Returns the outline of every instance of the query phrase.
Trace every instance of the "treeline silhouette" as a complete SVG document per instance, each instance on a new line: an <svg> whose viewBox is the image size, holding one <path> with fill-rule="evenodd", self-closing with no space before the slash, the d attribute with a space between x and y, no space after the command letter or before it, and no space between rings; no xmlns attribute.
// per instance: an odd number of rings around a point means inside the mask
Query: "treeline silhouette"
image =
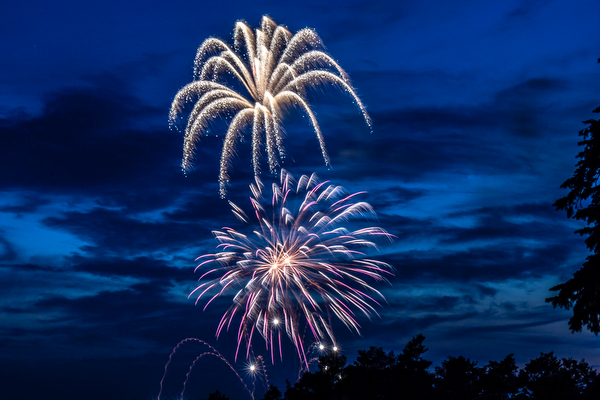
<svg viewBox="0 0 600 400"><path fill-rule="evenodd" d="M271 386L262 400L380 400L395 399L400 400L455 399L459 400L516 399L568 400L573 399L600 399L600 376L583 359L579 362L570 358L559 359L551 353L541 353L540 357L531 360L522 370L518 368L512 353L500 361L492 361L481 367L463 356L449 357L431 372L432 362L422 358L427 349L423 344L425 337L420 333L408 343L400 354L387 353L381 348L372 347L368 350L359 351L355 362L349 366L344 355L333 353L319 357L319 369L315 372L307 372L292 386L288 380L284 394L277 387Z"/></svg>

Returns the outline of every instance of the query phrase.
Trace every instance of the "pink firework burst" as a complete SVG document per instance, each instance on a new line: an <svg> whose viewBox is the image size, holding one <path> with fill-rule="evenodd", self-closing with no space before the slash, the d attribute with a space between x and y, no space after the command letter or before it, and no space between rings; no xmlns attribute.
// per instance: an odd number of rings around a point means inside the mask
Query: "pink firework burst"
<svg viewBox="0 0 600 400"><path fill-rule="evenodd" d="M217 253L200 256L197 270L207 269L199 279L200 285L189 295L207 299L205 309L212 301L226 293L234 293L233 303L221 319L216 330L217 337L239 318L236 358L243 342L249 354L253 336L257 332L265 341L272 358L277 349L282 358L281 342L283 336L288 336L296 348L300 359L307 363L303 342L305 327L309 329L315 341L335 343L330 317L335 316L349 328L360 334L360 326L356 318L357 312L369 316L376 312L375 307L384 296L367 281L387 281L386 276L392 275L392 266L367 257L366 252L377 247L375 242L379 239L391 240L393 236L380 227L365 227L354 230L344 228L344 224L376 217L369 203L354 201L362 192L350 194L342 187L319 181L317 177L304 175L297 181L282 169L280 184L273 184L270 205L263 197L263 186L259 179L249 187L254 195L250 198L257 226L249 236L228 227L213 233L219 242ZM251 220L241 208L230 202L234 214L245 223L251 224Z"/></svg>

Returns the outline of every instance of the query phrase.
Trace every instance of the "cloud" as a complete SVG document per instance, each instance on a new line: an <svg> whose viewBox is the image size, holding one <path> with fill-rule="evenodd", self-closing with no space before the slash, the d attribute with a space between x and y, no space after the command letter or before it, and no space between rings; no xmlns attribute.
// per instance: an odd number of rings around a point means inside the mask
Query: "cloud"
<svg viewBox="0 0 600 400"><path fill-rule="evenodd" d="M19 204L13 204L7 205L0 207L0 212L12 213L18 216L22 216L26 214L37 212L40 207L50 204L51 200L44 196L43 194L35 192L26 192L22 194Z"/></svg>
<svg viewBox="0 0 600 400"><path fill-rule="evenodd" d="M159 290L164 290L173 285L173 282L188 282L194 279L192 268L186 269L176 268L163 260L152 259L146 256L142 256L131 259L115 258L104 258L96 257L92 259L78 255L69 258L70 268L77 272L85 272L100 276L116 278L120 278L127 277L145 281L151 281Z"/></svg>
<svg viewBox="0 0 600 400"><path fill-rule="evenodd" d="M16 260L18 254L14 246L9 240L4 237L2 230L0 230L0 262L12 262Z"/></svg>
<svg viewBox="0 0 600 400"><path fill-rule="evenodd" d="M518 6L514 7L511 11L506 14L505 18L505 22L506 26L514 26L515 23L520 22L524 20L530 20L534 16L540 12L548 3L544 1L540 0L521 0Z"/></svg>
<svg viewBox="0 0 600 400"><path fill-rule="evenodd" d="M175 252L187 246L200 236L198 232L205 233L210 232L206 229L202 229L199 222L191 223L168 221L163 221L159 218L151 220L144 220L130 214L125 210L114 210L98 207L86 212L64 212L61 217L49 217L44 220L45 226L67 230L93 245L84 247L84 251L89 251L99 255L108 254L134 255L144 252L152 253L160 251Z"/></svg>
<svg viewBox="0 0 600 400"><path fill-rule="evenodd" d="M168 131L139 130L136 126L136 121L152 117L165 112L144 105L141 101L121 89L125 86L118 78L104 76L96 79L91 86L68 88L48 95L41 115L26 119L2 120L4 127L0 133L3 144L0 154L6 163L0 174L0 180L3 189L47 189L74 192L101 186L120 184L133 184L141 177L160 176L167 166L171 166L179 151L177 142Z"/></svg>
<svg viewBox="0 0 600 400"><path fill-rule="evenodd" d="M454 251L448 254L443 251L413 251L386 256L380 258L393 266L396 270L396 277L399 282L462 282L484 282L512 279L531 279L542 276L561 273L571 251L567 248L557 249L553 246L543 246L533 249L527 246L519 245L511 245L504 248L495 244L488 246L460 251Z"/></svg>

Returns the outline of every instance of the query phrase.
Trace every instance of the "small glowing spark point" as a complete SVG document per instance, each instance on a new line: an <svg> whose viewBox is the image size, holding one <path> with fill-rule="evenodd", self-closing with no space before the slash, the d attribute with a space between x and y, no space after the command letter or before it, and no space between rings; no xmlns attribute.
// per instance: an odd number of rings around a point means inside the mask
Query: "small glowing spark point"
<svg viewBox="0 0 600 400"><path fill-rule="evenodd" d="M334 346L333 349L334 352L337 352L338 351L338 347L336 346Z"/></svg>
<svg viewBox="0 0 600 400"><path fill-rule="evenodd" d="M318 182L316 176L302 176L296 184L287 171L281 170L281 185L273 184L272 209L265 209L261 203L263 186L259 179L250 187L254 196L251 201L258 224L252 235L246 235L229 228L213 232L219 243L220 252L199 257L202 261L196 269L205 270L199 279L200 284L189 296L197 294L197 304L203 296L210 297L205 307L228 290L235 293L232 305L219 322L216 332L217 338L224 329L228 330L233 320L239 318L237 355L242 343L246 344L248 357L253 335L256 330L264 339L273 359L274 347L278 346L281 354L281 336L283 329L273 328L281 322L301 358L307 364L303 343L304 337L302 326L307 326L317 342L335 341L329 320L332 313L349 328L359 333L360 326L356 319L355 309L368 316L376 311L372 304L379 305L371 293L383 298L380 292L368 284L365 278L387 282L385 275L392 275L392 267L383 262L367 258L363 250L378 247L372 240L377 238L392 239L391 235L381 228L369 227L352 231L340 225L358 217L375 216L371 206L364 202L351 203L359 193L349 194L341 187ZM230 202L234 214L247 224L250 219L241 208ZM217 264L216 268L206 268L211 263Z"/></svg>
<svg viewBox="0 0 600 400"><path fill-rule="evenodd" d="M250 365L250 369L253 373L256 369L256 366L254 365Z"/></svg>
<svg viewBox="0 0 600 400"><path fill-rule="evenodd" d="M325 346L323 344L319 344L319 348L320 350L324 350Z"/></svg>
<svg viewBox="0 0 600 400"><path fill-rule="evenodd" d="M306 28L293 35L284 27L264 15L260 28L253 31L244 21L237 21L234 30L234 44L233 48L217 38L208 38L198 49L194 63L194 80L179 90L172 103L169 116L170 126L179 129L179 121L188 103L194 103L185 128L182 168L186 173L191 167L197 142L202 136L206 136L213 121L218 117L230 119L229 126L225 136L221 157L219 179L221 196L225 197L232 159L235 155L235 146L245 129L252 127L252 162L255 176L260 175L260 160L261 146L265 143L269 168L272 173L276 171L285 155L283 140L282 118L290 109L297 108L306 114L317 137L325 164L330 166L330 160L325 147L325 143L315 115L307 101L307 89L331 85L347 93L358 107L369 128L371 128L371 120L351 83L347 73L325 52L320 38L314 30Z"/></svg>

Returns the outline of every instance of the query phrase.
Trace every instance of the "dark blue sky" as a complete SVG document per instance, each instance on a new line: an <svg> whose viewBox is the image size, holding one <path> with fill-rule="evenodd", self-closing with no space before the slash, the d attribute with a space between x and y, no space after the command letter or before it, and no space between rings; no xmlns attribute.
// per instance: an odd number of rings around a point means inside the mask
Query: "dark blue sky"
<svg viewBox="0 0 600 400"><path fill-rule="evenodd" d="M350 100L342 95L315 95L312 99L334 167L325 169L317 141L309 125L295 115L286 120L289 171L297 175L315 173L353 191L369 191L365 197L377 210L380 225L398 238L378 255L397 269L391 285L379 287L389 302L378 310L382 318L362 319L362 338L338 326L337 337L349 358L371 345L398 352L415 334L424 333L434 366L450 355L461 355L484 364L512 353L521 365L543 352L586 360L599 369L598 338L587 331L573 334L567 328L568 312L544 303L549 288L571 277L588 254L582 239L572 232L581 226L553 208L552 203L567 193L558 187L575 170L578 132L600 102L600 4L596 1L387 1L285 2L7 1L0 5L0 328L0 398L13 399L155 398L170 349L187 336L207 340L230 359L235 348L235 335L214 339L214 329L229 299L216 302L204 312L186 297L196 283L194 258L215 248L211 230L236 223L226 202L219 199L217 182L221 136L201 141L195 168L186 178L180 171L182 136L168 129L168 110L174 94L192 78L192 63L197 47L210 35L229 42L235 21L242 18L255 28L265 13L294 32L305 27L315 28L330 53L349 74L374 123L371 134ZM252 174L248 146L240 147L230 196L244 207ZM199 366L198 385L189 395L224 387L222 381L207 374L224 367L217 360ZM292 355L266 370L280 387L287 377L293 382L298 366ZM175 395L186 373L174 368L167 393ZM189 348L186 355L193 358L199 349Z"/></svg>

